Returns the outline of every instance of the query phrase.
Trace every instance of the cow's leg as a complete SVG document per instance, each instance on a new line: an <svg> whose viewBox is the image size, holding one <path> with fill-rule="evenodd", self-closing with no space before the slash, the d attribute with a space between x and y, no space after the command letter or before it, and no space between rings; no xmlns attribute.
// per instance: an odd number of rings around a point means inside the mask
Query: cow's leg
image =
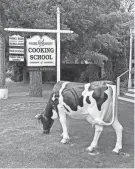
<svg viewBox="0 0 135 169"><path fill-rule="evenodd" d="M98 141L101 134L103 130L103 126L97 125L95 125L95 132L93 140L91 144L87 149L87 150L91 152L96 148L98 147Z"/></svg>
<svg viewBox="0 0 135 169"><path fill-rule="evenodd" d="M66 116L67 126L67 131L69 135L69 121L68 116ZM62 137L63 137L63 133L59 135L61 136Z"/></svg>
<svg viewBox="0 0 135 169"><path fill-rule="evenodd" d="M113 150L113 152L118 153L119 153L122 148L122 134L123 128L121 124L119 122L117 118L116 118L113 124L112 125L116 133L116 135L117 139L115 147Z"/></svg>
<svg viewBox="0 0 135 169"><path fill-rule="evenodd" d="M68 142L69 142L69 137L67 123L66 115L65 111L61 108L60 110L59 108L59 113L60 121L62 128L63 131L62 136L63 137L61 141L61 143L65 143L64 144Z"/></svg>

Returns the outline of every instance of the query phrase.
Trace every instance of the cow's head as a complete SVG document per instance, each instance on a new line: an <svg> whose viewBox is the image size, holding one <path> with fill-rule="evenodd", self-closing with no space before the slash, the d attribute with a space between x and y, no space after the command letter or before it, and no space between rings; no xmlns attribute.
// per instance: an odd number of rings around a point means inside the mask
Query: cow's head
<svg viewBox="0 0 135 169"><path fill-rule="evenodd" d="M49 117L45 116L42 112L41 114L38 114L34 117L39 120L40 120L43 126L43 133L45 134L49 134L50 130L51 126L52 127L54 120L50 118L52 117Z"/></svg>

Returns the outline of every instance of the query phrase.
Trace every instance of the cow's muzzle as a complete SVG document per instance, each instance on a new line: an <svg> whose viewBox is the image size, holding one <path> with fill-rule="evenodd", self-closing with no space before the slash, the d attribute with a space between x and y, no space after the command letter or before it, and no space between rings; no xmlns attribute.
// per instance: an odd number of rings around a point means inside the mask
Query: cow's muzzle
<svg viewBox="0 0 135 169"><path fill-rule="evenodd" d="M50 132L50 130L43 130L44 135L45 134L49 134Z"/></svg>

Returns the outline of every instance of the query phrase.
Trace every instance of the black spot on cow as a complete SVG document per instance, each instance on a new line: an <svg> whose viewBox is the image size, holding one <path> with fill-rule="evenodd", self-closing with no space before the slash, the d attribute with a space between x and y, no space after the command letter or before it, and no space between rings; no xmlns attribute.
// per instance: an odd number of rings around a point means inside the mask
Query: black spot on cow
<svg viewBox="0 0 135 169"><path fill-rule="evenodd" d="M79 106L82 107L83 107L83 97L82 95L79 99Z"/></svg>
<svg viewBox="0 0 135 169"><path fill-rule="evenodd" d="M103 103L107 100L108 96L105 92L103 97L102 98L99 94L97 95L95 91L92 96L96 101L97 105L99 111L101 111L101 107Z"/></svg>
<svg viewBox="0 0 135 169"><path fill-rule="evenodd" d="M54 94L53 92L54 98L54 100L52 100L53 109L58 113L58 109L57 105L59 104L59 92L55 92Z"/></svg>
<svg viewBox="0 0 135 169"><path fill-rule="evenodd" d="M86 97L86 101L88 104L92 104L91 103L89 99L89 96Z"/></svg>
<svg viewBox="0 0 135 169"><path fill-rule="evenodd" d="M70 110L77 111L77 100L76 95L73 91L69 89L65 89L63 93L62 91L63 101L72 109Z"/></svg>

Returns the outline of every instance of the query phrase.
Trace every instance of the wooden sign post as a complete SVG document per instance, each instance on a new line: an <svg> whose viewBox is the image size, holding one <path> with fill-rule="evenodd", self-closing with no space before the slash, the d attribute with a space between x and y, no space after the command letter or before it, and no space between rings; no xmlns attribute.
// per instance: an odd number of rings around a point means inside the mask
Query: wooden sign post
<svg viewBox="0 0 135 169"><path fill-rule="evenodd" d="M60 9L61 8L57 7L57 28L56 30L48 29L35 29L19 28L7 28L3 29L6 31L21 32L37 32L35 33L39 32L42 33L40 32L47 33L56 33L57 35L57 82L60 81L61 74L60 73L60 68L61 70L60 65L60 34L63 33L73 33L73 31L69 30L61 30L60 27ZM40 79L40 83L42 82ZM39 86L41 86L40 84ZM40 76L41 78L41 75Z"/></svg>
<svg viewBox="0 0 135 169"><path fill-rule="evenodd" d="M55 70L56 64L56 58L55 45L56 47L55 41L47 36L43 36L41 37L37 35L34 36L26 40L26 56L27 66L30 73L30 86L29 95L32 96L37 96L41 97L42 95L42 71L45 67L48 71L48 68L53 67L54 67Z"/></svg>

